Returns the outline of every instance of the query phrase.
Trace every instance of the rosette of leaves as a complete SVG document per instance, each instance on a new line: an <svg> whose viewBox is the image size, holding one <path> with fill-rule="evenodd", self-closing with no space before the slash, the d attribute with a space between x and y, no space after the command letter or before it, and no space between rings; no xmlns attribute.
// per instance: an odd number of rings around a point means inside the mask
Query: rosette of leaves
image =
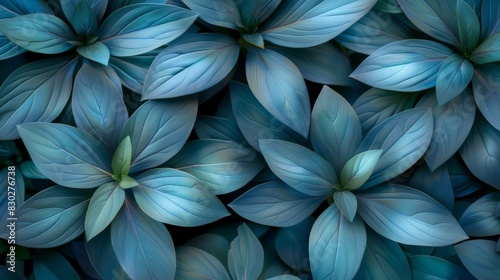
<svg viewBox="0 0 500 280"><path fill-rule="evenodd" d="M365 225L369 226L373 231L391 241L404 244L428 246L443 246L453 244L468 238L452 214L441 204L423 192L410 187L386 182L412 166L421 158L431 141L433 124L431 109L421 108L410 109L392 116L377 125L363 138L360 121L349 103L339 94L325 86L313 107L310 137L314 151L292 142L273 139L259 139L260 149L271 170L281 179L264 183L253 188L228 205L240 215L252 221L268 225L283 227L295 225L308 217L326 200L330 204L318 217L310 231L308 248L313 279L349 279L354 277L359 270L383 270L376 258L370 258L360 269L365 251L370 245L367 241L371 232L366 230ZM406 275L407 266L401 265L405 260L392 261L397 275ZM397 253L392 258L399 259L405 254Z"/></svg>
<svg viewBox="0 0 500 280"><path fill-rule="evenodd" d="M500 39L498 24L500 17L500 2L491 0L478 1L454 0L426 0L420 1L398 0L399 6L412 24L426 35L428 39L409 39L392 42L379 48L368 56L350 76L371 86L386 90L402 92L411 92L432 89L430 93L416 106L432 108L435 125L434 129L433 140L424 158L432 171L438 168L463 146L460 152L468 167L477 177L496 188L500 188L500 177L496 171L499 167L497 163L500 156L489 140L479 140L480 135L485 135L487 131L500 131L500 109L499 85L500 69L497 64L500 59L499 53ZM476 107L482 117L475 117ZM496 162L487 166L482 166L484 162ZM475 157L469 156L473 146ZM492 133L489 137L496 138L496 133ZM487 121L474 121L483 118Z"/></svg>
<svg viewBox="0 0 500 280"><path fill-rule="evenodd" d="M165 1L136 1L129 5L129 1L109 1L73 0L61 1L62 14L56 16L43 0L26 1L14 0L0 6L0 49L7 54L18 54L26 50L40 54L59 55L55 58L48 58L25 64L12 73L0 87L0 128L3 132L0 139L9 140L20 138L15 125L31 122L51 122L59 116L70 99L74 75L78 70L80 62L88 60L96 62L94 67L117 73L119 83L137 92L141 92L144 78L148 67L158 53L156 49L168 43L183 34L195 20L196 16L192 11L175 6L162 4ZM80 107L86 104L75 104Z"/></svg>
<svg viewBox="0 0 500 280"><path fill-rule="evenodd" d="M142 95L144 99L168 98L197 93L219 84L227 83L236 67L240 52L246 55L245 62L246 78L254 95L266 110L279 121L303 136L307 136L310 124L310 101L304 78L323 84L352 85L353 81L348 78L351 67L347 59L337 47L328 41L349 27L369 11L376 1L372 0L329 1L309 0L270 0L248 1L222 0L214 1L192 0L181 1L199 15L204 24L219 33L204 33L187 36L164 49L153 62L147 74Z"/></svg>
<svg viewBox="0 0 500 280"><path fill-rule="evenodd" d="M177 99L148 101L142 105L129 117L116 80L109 79L104 72L84 63L77 76L73 96L87 106L74 110L76 127L55 123L27 123L18 126L23 141L35 165L39 171L58 185L41 191L29 199L17 210L18 225L16 243L27 247L42 248L54 247L69 242L85 231L87 251L91 262L102 277L108 279L112 277L110 267L132 278L157 279L173 278L175 270L175 254L171 238L163 223L181 226L196 226L210 223L229 214L217 197L194 176L174 168L156 168L178 153L191 133L197 114L197 99L188 97Z"/></svg>

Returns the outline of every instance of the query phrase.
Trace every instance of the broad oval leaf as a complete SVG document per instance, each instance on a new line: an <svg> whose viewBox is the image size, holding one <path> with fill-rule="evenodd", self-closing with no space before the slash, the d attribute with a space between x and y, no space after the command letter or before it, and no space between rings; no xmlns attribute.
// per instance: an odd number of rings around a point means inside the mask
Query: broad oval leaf
<svg viewBox="0 0 500 280"><path fill-rule="evenodd" d="M348 219L350 223L354 221L353 220L355 217L357 210L357 201L355 196L352 192L348 191L336 191L333 195L333 197L335 204L340 210L344 217Z"/></svg>
<svg viewBox="0 0 500 280"><path fill-rule="evenodd" d="M144 88L142 93L143 99L150 99L169 98L193 94L208 89L224 79L231 71L236 64L238 58L240 46L231 37L219 34L194 34L179 39L159 53L149 69L144 82Z"/></svg>
<svg viewBox="0 0 500 280"><path fill-rule="evenodd" d="M232 192L244 186L264 168L265 164L257 152L240 144L230 141L210 139L204 140L197 140L186 143L176 156L175 156L165 165L191 174L196 177L213 193L217 195Z"/></svg>
<svg viewBox="0 0 500 280"><path fill-rule="evenodd" d="M496 62L500 61L500 54L499 56L500 48L500 34L496 33L488 37L476 48L474 50L471 55L470 59L476 63L481 64Z"/></svg>
<svg viewBox="0 0 500 280"><path fill-rule="evenodd" d="M158 168L149 170L135 178L140 185L133 188L133 192L138 205L144 212L152 218L161 222L179 226L198 226L210 223L229 215L223 204L195 177L187 173L175 169L165 168Z"/></svg>
<svg viewBox="0 0 500 280"><path fill-rule="evenodd" d="M492 126L498 130L500 130L500 109L500 96L498 93L500 90L500 66L495 64L488 64L486 65L476 66L473 78L472 79L472 85L475 102L481 113Z"/></svg>
<svg viewBox="0 0 500 280"><path fill-rule="evenodd" d="M370 150L360 153L356 155L347 162L342 169L342 171L340 174L340 183L342 187L348 190L354 190L362 186L368 179L372 174L384 150L376 149L378 150Z"/></svg>
<svg viewBox="0 0 500 280"><path fill-rule="evenodd" d="M310 150L297 144L279 140L267 139L263 139L259 141L262 153L271 170L282 180L290 186L298 191L311 196L323 196L333 194L334 186L338 184L338 179L332 166L322 157Z"/></svg>
<svg viewBox="0 0 500 280"><path fill-rule="evenodd" d="M194 128L198 137L201 139L216 139L223 140L232 141L236 143L244 143L245 139L243 135L239 129L237 122L233 119L213 116L208 116L198 115ZM232 104L227 104L230 106Z"/></svg>
<svg viewBox="0 0 500 280"><path fill-rule="evenodd" d="M150 51L170 42L184 33L195 20L197 15L191 11L171 5L143 3L128 5L113 12L106 18L99 28L98 33L98 41L102 42L110 51L111 55L120 57L138 55Z"/></svg>
<svg viewBox="0 0 500 280"><path fill-rule="evenodd" d="M74 40L75 36L71 30L64 21L54 15L41 13L33 13L35 14L20 15L10 18L4 19L0 21L0 32L17 45L27 50L44 54L57 54L67 51L74 46L66 41Z"/></svg>
<svg viewBox="0 0 500 280"><path fill-rule="evenodd" d="M88 241L104 230L113 220L121 208L125 200L125 190L119 186L119 182L110 182L104 184L97 189L92 196L89 203L85 218L85 228L86 240Z"/></svg>
<svg viewBox="0 0 500 280"><path fill-rule="evenodd" d="M309 239L309 252L312 275L314 279L352 279L356 274L360 266L366 246L367 238L365 228L362 220L357 215L351 223L343 216L337 207L333 203L320 215L312 227Z"/></svg>
<svg viewBox="0 0 500 280"><path fill-rule="evenodd" d="M364 16L372 8L376 1L372 0L323 1L317 0L309 1L292 0L288 1L283 1L274 14L270 21L261 28L264 39L281 46L296 48L301 48L314 46L325 42L333 38L339 34Z"/></svg>
<svg viewBox="0 0 500 280"><path fill-rule="evenodd" d="M500 143L500 132L489 124L484 118L477 116L476 120L467 139L460 149L460 154L468 168L478 179L500 190L500 174L498 171L500 167L500 151L498 148L498 143Z"/></svg>
<svg viewBox="0 0 500 280"><path fill-rule="evenodd" d="M417 108L407 110L397 114L387 119L380 123L370 131L358 148L358 153L363 151L379 149L383 150L382 154L371 176L362 188L366 188L371 187L398 176L418 161L426 151L432 137L433 123L431 109Z"/></svg>
<svg viewBox="0 0 500 280"><path fill-rule="evenodd" d="M243 194L229 204L228 206L236 212L240 216L253 222L270 226L281 227L287 227L295 225L308 217L316 210L326 197L313 197L298 191L281 181L271 181L256 186Z"/></svg>
<svg viewBox="0 0 500 280"><path fill-rule="evenodd" d="M428 166L424 164L416 169L411 178L408 185L425 193L440 203L444 206L451 212L454 210L454 191L448 170L446 165L440 167L433 171L429 170Z"/></svg>
<svg viewBox="0 0 500 280"><path fill-rule="evenodd" d="M228 253L228 267L233 280L257 280L259 277L264 265L264 251L258 239L246 224L243 224L238 227L238 235L231 243L230 249Z"/></svg>
<svg viewBox="0 0 500 280"><path fill-rule="evenodd" d="M493 0L487 0L477 1L475 2L481 2L481 8L480 12L481 18L481 39L485 39L490 36L500 31L500 2Z"/></svg>
<svg viewBox="0 0 500 280"><path fill-rule="evenodd" d="M471 279L469 272L462 267L448 261L444 259L433 256L425 255L415 255L408 258L411 265L411 270L413 278L417 280L420 279Z"/></svg>
<svg viewBox="0 0 500 280"><path fill-rule="evenodd" d="M33 275L35 279L47 280L52 279L73 279L77 280L81 279L78 274L68 260L60 253L56 250L44 250L43 253L36 252L32 255L33 261Z"/></svg>
<svg viewBox="0 0 500 280"><path fill-rule="evenodd" d="M107 66L110 58L110 52L109 50L103 43L99 42L94 42L93 44L87 45L77 47L77 52L82 56L86 58L99 63L103 65ZM81 0L84 1L86 0Z"/></svg>
<svg viewBox="0 0 500 280"><path fill-rule="evenodd" d="M130 118L125 126L121 135L121 140L130 135L132 143L132 148L133 152L130 173L158 166L168 160L180 150L188 138L194 125L197 112L197 99L193 98L184 98L180 99L160 100L152 100L145 103L138 108Z"/></svg>
<svg viewBox="0 0 500 280"><path fill-rule="evenodd" d="M310 232L315 220L314 216L310 216L303 221L293 226L280 228L276 235L274 244L277 253L282 261L288 265L288 266L297 271L310 272L308 244Z"/></svg>
<svg viewBox="0 0 500 280"><path fill-rule="evenodd" d="M310 136L312 145L315 151L329 161L337 172L340 176L343 166L355 155L355 152L361 142L362 133L360 123L355 112L345 98L327 86L323 86L312 111Z"/></svg>
<svg viewBox="0 0 500 280"><path fill-rule="evenodd" d="M488 240L483 240L479 239L477 240L472 240L460 243L454 246L461 261L470 273L475 277L479 279L489 280L493 280L497 279L500 272L500 255L496 250L496 242Z"/></svg>
<svg viewBox="0 0 500 280"><path fill-rule="evenodd" d="M73 127L63 124L41 123L29 123L18 126L23 141L37 169L50 179L58 184L71 188L93 188L98 186L111 180L112 173L111 168L111 157L107 150L96 140L91 136L85 132Z"/></svg>
<svg viewBox="0 0 500 280"><path fill-rule="evenodd" d="M480 198L467 208L459 220L460 224L464 230L469 236L478 237L485 237L499 235L500 233L500 218L495 214L500 201L500 191L496 191Z"/></svg>
<svg viewBox="0 0 500 280"><path fill-rule="evenodd" d="M29 122L52 122L63 111L64 107L69 99L73 82L73 75L78 59L67 57L62 58L54 58L46 59L29 63L22 66L13 72L4 82L0 88L0 128L2 132L0 139L5 140L10 140L19 138L19 134L17 130L16 125Z"/></svg>
<svg viewBox="0 0 500 280"><path fill-rule="evenodd" d="M181 1L193 11L199 14L199 17L203 20L209 23L214 25L233 29L238 30L237 22L241 22L240 14L237 6L237 2L232 0L217 0L213 1L197 0L183 0Z"/></svg>
<svg viewBox="0 0 500 280"><path fill-rule="evenodd" d="M359 65L351 75L351 77L371 86L383 89L408 92L417 91L427 89L435 86L438 71L443 61L453 54L451 50L443 45L429 40L413 39L409 39L390 43L380 48L374 52Z"/></svg>
<svg viewBox="0 0 500 280"><path fill-rule="evenodd" d="M56 247L72 240L82 234L84 230L84 222L85 214L92 192L88 190L69 189L61 186L54 186L39 192L21 205L16 213L16 244L31 248L47 248Z"/></svg>
<svg viewBox="0 0 500 280"><path fill-rule="evenodd" d="M265 109L281 122L300 134L305 137L307 137L310 125L310 103L307 88L299 69L290 60L278 53L269 49L260 49L253 47L248 50L246 61L246 75L250 89Z"/></svg>
<svg viewBox="0 0 500 280"><path fill-rule="evenodd" d="M75 120L77 126L91 135L101 143L112 154L119 143L121 133L127 121L128 117L127 109L123 100L123 95L121 86L117 88L115 82L118 78L112 69L109 73L89 64L83 64L75 78L72 97L72 109Z"/></svg>
<svg viewBox="0 0 500 280"><path fill-rule="evenodd" d="M175 279L184 280L195 280L212 279L229 280L231 279L224 265L216 258L203 250L189 246L178 246L176 249L176 260L177 264L176 269Z"/></svg>
<svg viewBox="0 0 500 280"><path fill-rule="evenodd" d="M444 246L453 244L468 238L467 236L450 212L443 206L429 196L422 192L406 186L383 184L365 191L356 192L358 203L358 212L363 219L371 228L384 237L403 244L429 246Z"/></svg>
<svg viewBox="0 0 500 280"><path fill-rule="evenodd" d="M459 149L465 141L471 129L474 122L476 109L470 89L465 89L465 91L444 105L440 105L433 92L426 94L415 107L428 108L432 108L433 126L432 139L424 155L424 159L432 172L452 157Z"/></svg>
<svg viewBox="0 0 500 280"><path fill-rule="evenodd" d="M436 88L436 92L438 103L441 106L453 99L464 91L472 79L474 72L474 66L470 61L460 55L454 54L446 59L441 65L437 74Z"/></svg>
<svg viewBox="0 0 500 280"><path fill-rule="evenodd" d="M176 262L174 245L170 235L164 225L150 218L141 211L135 203L127 200L121 210L111 224L111 243L121 268L126 272L127 276L133 279L164 279L173 280L175 275Z"/></svg>

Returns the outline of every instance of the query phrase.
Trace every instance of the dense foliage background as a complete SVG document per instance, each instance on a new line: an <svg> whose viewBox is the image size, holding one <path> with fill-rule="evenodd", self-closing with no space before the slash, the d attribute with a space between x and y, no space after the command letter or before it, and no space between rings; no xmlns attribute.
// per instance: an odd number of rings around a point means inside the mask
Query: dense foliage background
<svg viewBox="0 0 500 280"><path fill-rule="evenodd" d="M0 279L497 279L500 271L500 3L496 0L117 0L0 0L0 178L1 192L0 251L5 260L0 267Z"/></svg>

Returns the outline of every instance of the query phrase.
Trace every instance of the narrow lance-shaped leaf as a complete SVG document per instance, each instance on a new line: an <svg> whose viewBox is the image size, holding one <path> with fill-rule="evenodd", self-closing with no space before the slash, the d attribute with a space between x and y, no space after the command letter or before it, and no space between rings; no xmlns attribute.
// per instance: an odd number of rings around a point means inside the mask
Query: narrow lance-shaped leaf
<svg viewBox="0 0 500 280"><path fill-rule="evenodd" d="M342 169L340 176L340 183L342 187L348 190L354 190L362 186L368 179L372 174L382 154L383 150L378 149L374 150L370 150L360 153L356 155L347 162Z"/></svg>
<svg viewBox="0 0 500 280"><path fill-rule="evenodd" d="M238 227L238 236L231 242L231 246L228 255L228 263L229 271L233 279L242 280L257 280L259 277L264 265L264 251L258 239L246 224L243 224Z"/></svg>
<svg viewBox="0 0 500 280"><path fill-rule="evenodd" d="M132 147L131 141L129 136L125 137L119 145L114 154L112 161L112 166L113 174L119 178L123 175L128 175L130 168L131 163Z"/></svg>

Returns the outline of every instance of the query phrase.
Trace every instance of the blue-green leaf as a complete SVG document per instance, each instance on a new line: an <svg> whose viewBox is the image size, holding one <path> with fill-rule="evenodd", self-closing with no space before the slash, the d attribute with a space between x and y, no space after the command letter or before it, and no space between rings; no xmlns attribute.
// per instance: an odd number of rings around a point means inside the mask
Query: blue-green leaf
<svg viewBox="0 0 500 280"><path fill-rule="evenodd" d="M471 92L468 88L458 96L444 105L440 105L433 92L426 94L415 107L431 108L434 126L432 134L432 139L424 156L424 158L431 171L433 171L443 164L455 154L465 141L471 129L474 122L476 110Z"/></svg>
<svg viewBox="0 0 500 280"><path fill-rule="evenodd" d="M246 140L255 150L260 151L258 140L261 139L279 139L291 142L301 143L305 143L304 138L294 131L287 127L282 123L271 115L258 101L252 93L249 87L238 82L230 82L230 92L232 107L234 111L234 116L241 132L244 136Z"/></svg>
<svg viewBox="0 0 500 280"><path fill-rule="evenodd" d="M248 50L246 62L246 75L250 89L265 109L281 122L300 134L307 138L310 124L310 103L307 88L299 69L289 59L274 51L267 49L260 49L253 47Z"/></svg>
<svg viewBox="0 0 500 280"><path fill-rule="evenodd" d="M350 223L354 221L353 220L355 217L357 210L357 202L356 198L352 192L348 191L336 191L333 195L333 197L335 204L340 210L344 217L348 219Z"/></svg>
<svg viewBox="0 0 500 280"><path fill-rule="evenodd" d="M454 246L460 259L469 272L475 277L479 279L489 280L493 280L497 279L500 272L500 255L496 250L496 242L488 240L479 240L472 240L460 243Z"/></svg>
<svg viewBox="0 0 500 280"><path fill-rule="evenodd" d="M95 42L90 45L86 45L77 47L77 52L84 57L91 60L99 63L103 65L107 66L110 58L110 52L109 50L103 43L99 42Z"/></svg>
<svg viewBox="0 0 500 280"><path fill-rule="evenodd" d="M198 137L201 139L218 139L223 140L232 141L236 143L244 143L245 139L242 133L239 129L237 122L233 119L212 116L208 116L198 115L194 128Z"/></svg>
<svg viewBox="0 0 500 280"><path fill-rule="evenodd" d="M131 141L129 136L126 136L118 146L115 151L112 160L112 165L113 175L118 177L118 178L122 175L128 175L129 173L131 162L132 146Z"/></svg>
<svg viewBox="0 0 500 280"><path fill-rule="evenodd" d="M476 191L482 187L482 184L474 176L469 170L463 161L459 157L461 156L457 152L446 164L446 168L448 169L448 173L453 187L454 196L457 198L466 196Z"/></svg>
<svg viewBox="0 0 500 280"><path fill-rule="evenodd" d="M213 193L217 195L231 192L244 186L264 168L265 164L262 159L253 149L249 149L241 144L230 141L210 139L204 140L197 140L186 143L176 156L171 159L166 165L191 174L196 177Z"/></svg>
<svg viewBox="0 0 500 280"><path fill-rule="evenodd" d="M136 178L139 185L133 188L134 195L138 205L147 215L156 220L165 223L181 226L198 226L210 223L229 215L223 204L197 178L187 173L174 169L166 168L150 169Z"/></svg>
<svg viewBox="0 0 500 280"><path fill-rule="evenodd" d="M472 128L466 141L460 149L460 154L468 168L478 179L500 190L500 174L498 171L500 167L500 151L498 148L498 143L500 143L500 131L491 126L484 118L477 116L476 120Z"/></svg>
<svg viewBox="0 0 500 280"><path fill-rule="evenodd" d="M417 189L424 192L428 195L433 198L444 206L451 212L454 210L454 191L448 171L447 166L442 166L431 172L427 166L428 165L423 164L417 168L414 174L413 174L409 183L409 186Z"/></svg>
<svg viewBox="0 0 500 280"><path fill-rule="evenodd" d="M271 226L282 227L292 226L302 221L311 215L325 199L325 197L315 197L307 195L292 188L281 181L271 181L259 185L246 192L233 201L228 206L231 208L239 215L244 218L257 223Z"/></svg>
<svg viewBox="0 0 500 280"><path fill-rule="evenodd" d="M338 185L338 179L332 166L322 157L310 150L297 144L280 140L268 139L263 139L259 141L262 153L271 170L282 180L290 186L302 193L312 196L325 196L333 193L334 189L334 185Z"/></svg>
<svg viewBox="0 0 500 280"><path fill-rule="evenodd" d="M325 1L316 0L310 1L291 0L287 1L283 1L274 14L270 21L261 28L264 39L281 46L300 48L315 46L332 39L364 16L372 8L376 1L370 0Z"/></svg>
<svg viewBox="0 0 500 280"><path fill-rule="evenodd" d="M470 61L460 55L454 54L446 59L441 65L437 74L436 81L436 93L439 106L441 106L453 99L457 96L462 93L472 79L474 72L474 67Z"/></svg>
<svg viewBox="0 0 500 280"><path fill-rule="evenodd" d="M73 28L79 36L94 37L97 30L99 23L97 18L88 0L80 0L69 17L67 16L68 21L70 22ZM94 2L100 2L99 0L95 0ZM63 13L65 10L63 7ZM70 2L75 2L74 0Z"/></svg>
<svg viewBox="0 0 500 280"><path fill-rule="evenodd" d="M153 61L162 49L160 48L142 54L129 57L110 57L109 64L115 71L119 77L123 86L128 88L137 93L141 93L142 91L145 77L148 70Z"/></svg>
<svg viewBox="0 0 500 280"><path fill-rule="evenodd" d="M315 104L312 112L310 136L313 148L317 153L321 155L331 163L338 175L344 166L355 154L355 152L361 142L362 135L360 122L350 104L339 94L327 86L324 86Z"/></svg>
<svg viewBox="0 0 500 280"><path fill-rule="evenodd" d="M500 48L500 34L496 33L486 38L478 47L474 49L470 58L474 62L479 64L483 64L495 62L500 61L500 54L499 56Z"/></svg>
<svg viewBox="0 0 500 280"><path fill-rule="evenodd" d="M245 41L255 46L263 49L264 47L264 40L261 34L257 32L253 32L255 33L247 34L243 34L242 37ZM244 1L243 3L245 3Z"/></svg>
<svg viewBox="0 0 500 280"><path fill-rule="evenodd" d="M44 54L54 54L61 53L70 49L74 46L66 41L74 40L75 35L63 20L53 15L40 13L34 14L20 15L10 18L4 19L0 21L0 32L17 45L27 50Z"/></svg>
<svg viewBox="0 0 500 280"><path fill-rule="evenodd" d="M367 238L365 228L362 220L357 215L351 223L343 216L337 207L333 203L318 217L311 230L309 241L309 251L311 268L312 274L314 279L352 279L356 274L360 266L366 246Z"/></svg>
<svg viewBox="0 0 500 280"><path fill-rule="evenodd" d="M259 277L264 265L264 251L258 239L246 224L243 224L238 227L238 235L231 243L230 249L228 253L228 263L229 271L233 279L238 280L257 280Z"/></svg>
<svg viewBox="0 0 500 280"><path fill-rule="evenodd" d="M414 280L425 279L471 279L471 276L468 271L461 267L444 259L433 256L423 255L417 255L413 256L409 256L408 260L410 261L412 275Z"/></svg>
<svg viewBox="0 0 500 280"><path fill-rule="evenodd" d="M242 21L241 20L240 14L237 6L237 2L232 0L216 0L212 1L198 0L183 0L181 1L193 11L199 14L199 17L203 20L211 24L218 26L229 28L236 30L238 29L237 23Z"/></svg>
<svg viewBox="0 0 500 280"><path fill-rule="evenodd" d="M53 181L61 185L72 188L93 188L111 180L111 157L107 150L96 140L88 134L76 128L62 124L42 123L29 123L18 126L23 141L36 167L45 175Z"/></svg>
<svg viewBox="0 0 500 280"><path fill-rule="evenodd" d="M435 86L438 71L442 63L449 56L453 54L451 50L443 45L429 40L413 39L409 39L390 43L380 48L374 52L359 65L351 75L351 77L371 86L389 90L409 92L427 89Z"/></svg>
<svg viewBox="0 0 500 280"><path fill-rule="evenodd" d="M432 137L433 125L431 109L415 108L397 114L385 120L372 129L364 139L360 145L357 152L379 149L383 150L382 154L371 176L362 188L368 188L398 176L413 165L422 157L430 143Z"/></svg>
<svg viewBox="0 0 500 280"><path fill-rule="evenodd" d="M194 247L202 250L213 256L220 262L225 266L227 266L227 257L230 246L229 240L222 236L218 234L212 233L203 233L191 239L183 245ZM180 265L180 263L177 264Z"/></svg>
<svg viewBox="0 0 500 280"><path fill-rule="evenodd" d="M111 244L121 267L131 279L163 279L174 280L176 262L174 244L168 231L163 224L152 219L142 212L134 202L127 200L121 210L111 224Z"/></svg>
<svg viewBox="0 0 500 280"><path fill-rule="evenodd" d="M178 246L176 249L176 260L177 264L176 269L175 279L184 280L197 280L212 279L229 280L231 279L224 265L216 258L210 254L200 249L189 246Z"/></svg>
<svg viewBox="0 0 500 280"><path fill-rule="evenodd" d="M309 260L308 244L310 232L315 220L314 216L309 216L308 218L294 226L279 228L275 238L275 248L281 260L294 270L307 272L310 271Z"/></svg>
<svg viewBox="0 0 500 280"><path fill-rule="evenodd" d="M86 213L85 222L85 228L86 240L88 241L104 230L113 220L121 208L125 200L125 193L124 189L120 187L118 182L110 182L104 184L97 189L92 196Z"/></svg>
<svg viewBox="0 0 500 280"><path fill-rule="evenodd" d="M78 5L80 5L80 2L86 2L91 9L94 17L96 17L96 20L99 21L101 20L106 10L108 4L108 0L60 0L62 10L66 18L69 20L75 15ZM112 3L118 1L111 1L111 5ZM129 2L129 0L125 0Z"/></svg>
<svg viewBox="0 0 500 280"><path fill-rule="evenodd" d="M482 197L469 206L462 215L459 221L462 227L467 234L467 235L475 237L483 237L499 235L500 233L500 218L495 214L500 201L500 191L496 191Z"/></svg>
<svg viewBox="0 0 500 280"><path fill-rule="evenodd" d="M120 86L117 88L114 81L118 78L112 69L108 68L111 72L106 72L89 64L83 64L75 78L73 89L72 104L72 109L75 120L77 126L91 135L101 143L112 154L120 142L120 135L128 118L127 109L123 100L123 94Z"/></svg>
<svg viewBox="0 0 500 280"><path fill-rule="evenodd" d="M22 175L28 178L35 179L48 179L44 174L39 171L31 160L29 160L21 162L20 166L22 173Z"/></svg>
<svg viewBox="0 0 500 280"><path fill-rule="evenodd" d="M354 190L362 186L368 179L372 174L384 150L376 149L378 150L370 150L360 153L356 155L347 162L342 169L340 176L340 183L342 187L348 190Z"/></svg>
<svg viewBox="0 0 500 280"><path fill-rule="evenodd" d="M111 55L120 57L138 55L150 51L170 42L178 37L187 30L197 17L196 14L190 11L176 6L160 4L135 4L126 6L115 11L106 18L99 28L98 32L99 38L97 39L109 48Z"/></svg>
<svg viewBox="0 0 500 280"><path fill-rule="evenodd" d="M62 254L55 250L47 250L42 253L37 253L33 254L33 275L35 279L45 280L56 279L73 279L77 280L81 279L78 274L68 261Z"/></svg>
<svg viewBox="0 0 500 280"><path fill-rule="evenodd" d="M362 130L365 135L375 126L386 119L402 111L412 108L418 96L418 93L404 93L379 89L377 88L371 88L365 92L356 100L352 106L354 109L361 123Z"/></svg>
<svg viewBox="0 0 500 280"><path fill-rule="evenodd" d="M412 279L409 264L405 255L399 244L393 241L383 237L378 234L371 229L367 229L367 244L361 265L354 279L359 280L374 280L381 279L408 280Z"/></svg>
<svg viewBox="0 0 500 280"><path fill-rule="evenodd" d="M139 107L130 118L125 127L122 133L121 139L124 139L128 134L131 138L133 152L132 156L131 173L158 166L168 160L180 150L188 138L194 125L197 112L197 99L193 98L182 98L184 99L157 100L148 101Z"/></svg>
<svg viewBox="0 0 500 280"><path fill-rule="evenodd" d="M352 71L352 67L347 57L337 46L330 42L327 42L313 47L296 49L278 46L268 46L267 48L274 50L291 60L298 68L305 79L322 84L349 86L354 86L357 82L350 78L349 77Z"/></svg>
<svg viewBox="0 0 500 280"><path fill-rule="evenodd" d="M176 97L196 93L205 90L215 85L226 77L237 63L240 46L231 37L219 34L195 34L193 35L185 36L163 50L153 62L145 78L144 84L143 99L152 99Z"/></svg>
<svg viewBox="0 0 500 280"><path fill-rule="evenodd" d="M236 24L241 27L246 31L251 33L252 32L259 27L259 25L271 15L275 11L277 6L280 4L281 0L256 0L252 1L236 1L241 17L241 21Z"/></svg>
<svg viewBox="0 0 500 280"><path fill-rule="evenodd" d="M358 212L365 222L374 230L381 235L399 243L412 245L433 246L444 246L453 244L468 238L467 236L450 212L443 206L423 192L405 186L384 184L365 191L357 192L356 194L358 202Z"/></svg>
<svg viewBox="0 0 500 280"><path fill-rule="evenodd" d="M394 14L398 14L402 13L402 12L401 8L400 8L397 0L378 0L374 7L374 9L385 13Z"/></svg>
<svg viewBox="0 0 500 280"><path fill-rule="evenodd" d="M476 66L472 81L473 91L475 102L481 113L492 126L498 130L500 130L500 109L500 96L498 93L500 90L500 66L495 64L488 64L486 65Z"/></svg>
<svg viewBox="0 0 500 280"><path fill-rule="evenodd" d="M500 31L500 2L493 0L482 0L481 11L480 10L481 20L481 39L485 39L490 36ZM476 1L479 2L481 1Z"/></svg>
<svg viewBox="0 0 500 280"><path fill-rule="evenodd" d="M122 279L130 279L125 272L124 272L119 263L116 255L113 249L110 234L111 230L111 226L110 226L89 241L86 240L84 244L85 245L85 249L89 258L89 261L92 266L103 279L111 279L115 278Z"/></svg>
<svg viewBox="0 0 500 280"><path fill-rule="evenodd" d="M61 186L54 186L40 192L30 198L17 209L16 234L16 244L31 248L45 248L56 247L72 240L84 232L84 222L85 214L92 192L88 190L69 189ZM5 228L6 220L3 224Z"/></svg>
<svg viewBox="0 0 500 280"><path fill-rule="evenodd" d="M46 59L29 63L22 66L13 72L4 82L0 88L0 128L2 132L0 139L5 140L9 140L19 138L19 134L17 130L16 125L29 122L51 122L62 112L70 96L73 80L73 75L78 59L66 58L54 58Z"/></svg>
<svg viewBox="0 0 500 280"><path fill-rule="evenodd" d="M397 23L390 14L375 11L371 9L371 11L350 27L335 38L335 41L351 50L369 55L381 47L389 43L401 40L410 39L412 35L407 28Z"/></svg>

